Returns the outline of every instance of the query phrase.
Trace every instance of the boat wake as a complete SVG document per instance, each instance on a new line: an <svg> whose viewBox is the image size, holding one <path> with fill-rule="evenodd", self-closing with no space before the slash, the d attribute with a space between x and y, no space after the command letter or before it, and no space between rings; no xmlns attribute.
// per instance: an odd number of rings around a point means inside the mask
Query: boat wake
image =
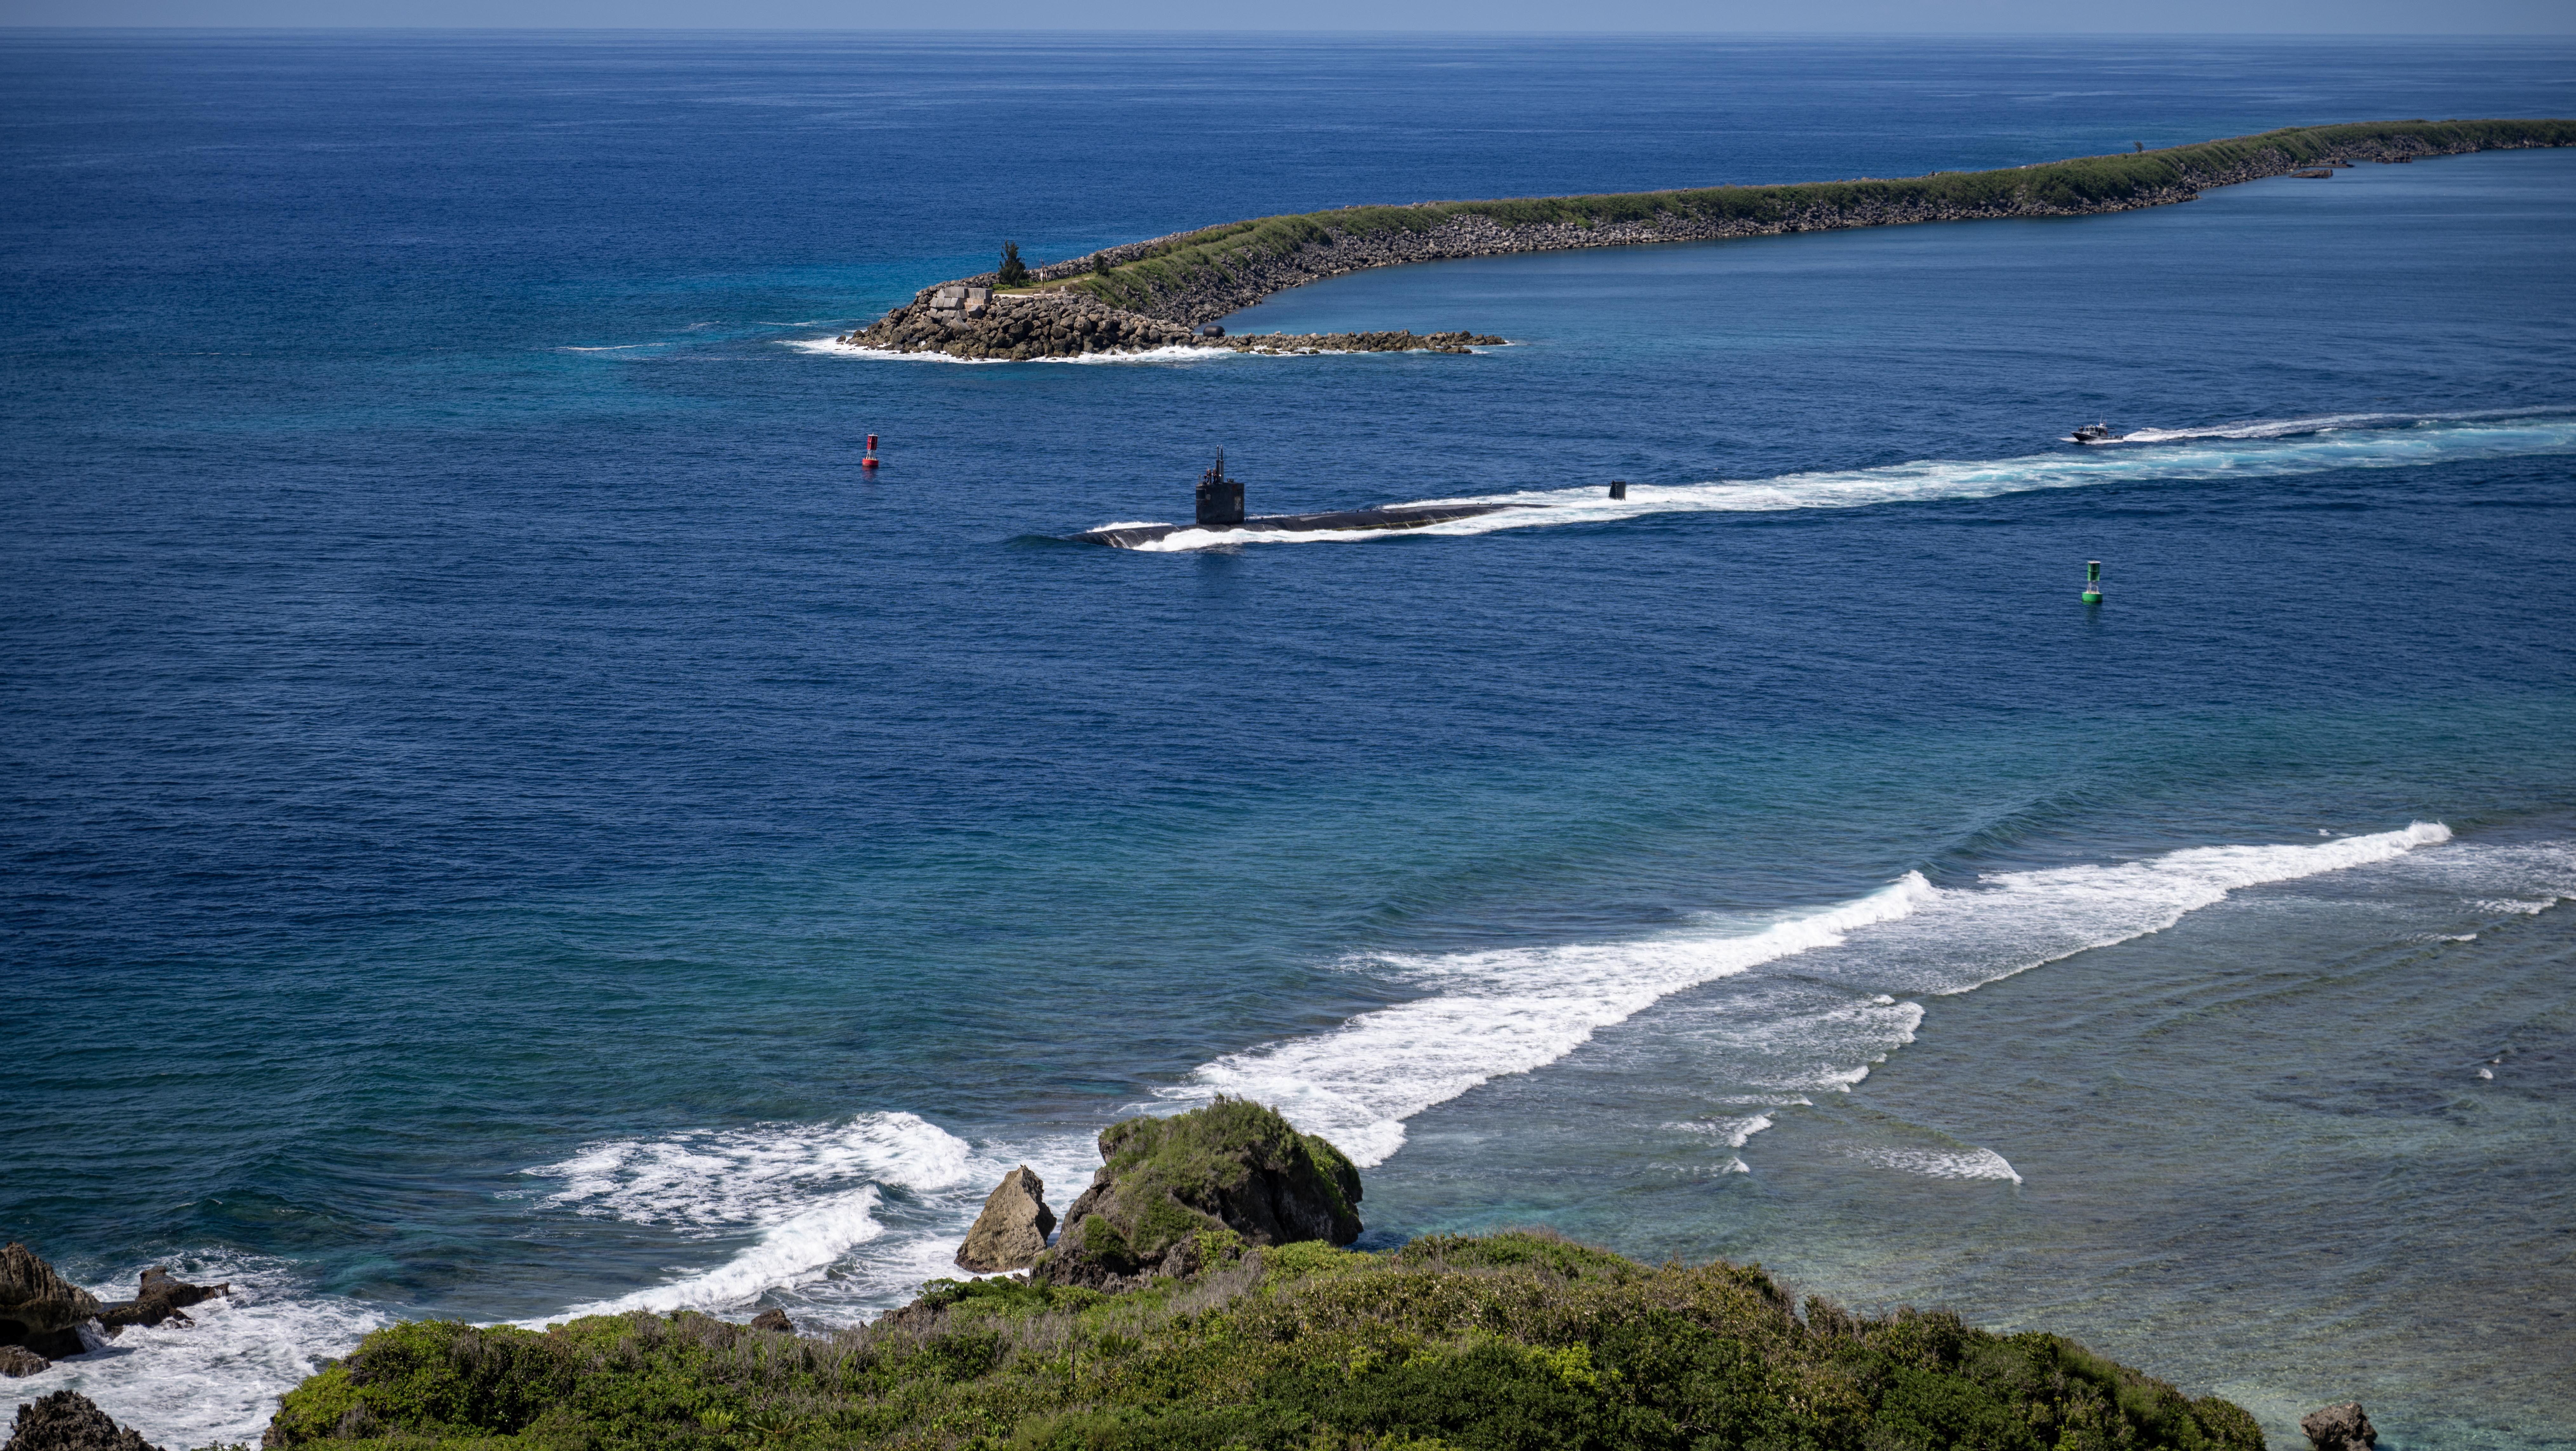
<svg viewBox="0 0 2576 1451"><path fill-rule="evenodd" d="M1982 499L2035 491L2228 479L2284 478L2347 469L2388 469L2576 453L2576 415L2522 415L2436 417L2376 415L2302 419L2197 430L2143 430L2125 436L2131 447L2085 449L1985 461L1929 460L1881 467L1673 485L1631 483L1623 499L1608 499L1595 487L1487 494L1412 501L1406 506L1499 505L1492 513L1401 531L1183 529L1131 547L1146 552L1179 552L1252 543L1355 543L1407 535L1470 536L1508 530L1603 524L1654 515L1794 511Z"/></svg>

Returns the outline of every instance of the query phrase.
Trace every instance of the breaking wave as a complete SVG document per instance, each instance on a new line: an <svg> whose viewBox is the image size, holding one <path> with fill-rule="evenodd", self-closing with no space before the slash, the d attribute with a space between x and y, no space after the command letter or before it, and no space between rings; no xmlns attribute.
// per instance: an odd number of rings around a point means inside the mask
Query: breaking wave
<svg viewBox="0 0 2576 1451"><path fill-rule="evenodd" d="M233 1294L188 1308L191 1323L128 1328L102 1347L10 1384L13 1400L27 1400L59 1390L76 1390L149 1441L173 1448L257 1441L280 1397L320 1369L319 1358L347 1353L363 1335L392 1318L356 1300L315 1292L295 1266L281 1259L216 1250L135 1263L107 1282L85 1286L104 1301L126 1298L145 1264L162 1264L184 1280L231 1283Z"/></svg>
<svg viewBox="0 0 2576 1451"><path fill-rule="evenodd" d="M561 1187L540 1199L540 1206L676 1229L699 1239L755 1236L755 1242L718 1265L616 1298L573 1307L564 1315L743 1307L775 1289L796 1287L820 1278L852 1250L887 1233L881 1213L889 1189L933 1197L973 1185L986 1165L967 1142L910 1113L876 1113L828 1124L773 1124L595 1143L569 1159L524 1171L532 1177L559 1181Z"/></svg>
<svg viewBox="0 0 2576 1451"><path fill-rule="evenodd" d="M1380 959L1375 966L1433 990L1423 998L1355 1016L1334 1030L1226 1055L1199 1067L1190 1081L1161 1091L1168 1103L1186 1106L1225 1092L1269 1102L1304 1130L1324 1134L1364 1167L1382 1163L1402 1147L1408 1118L1496 1078L1544 1067L1664 997L1780 960L1837 949L1826 975L1851 982L1853 997L1835 1007L1769 1014L1728 1028L1777 1058L1781 1071L1768 1086L1784 1092L1847 1090L1912 1036L1923 1009L1890 993L1957 993L2078 952L2158 931L2242 888L2380 862L2451 838L2441 823L2415 823L2405 829L2314 844L2192 848L2136 862L1995 874L1970 887L1938 888L1916 871L1854 902L1757 925L1731 923L1637 941Z"/></svg>

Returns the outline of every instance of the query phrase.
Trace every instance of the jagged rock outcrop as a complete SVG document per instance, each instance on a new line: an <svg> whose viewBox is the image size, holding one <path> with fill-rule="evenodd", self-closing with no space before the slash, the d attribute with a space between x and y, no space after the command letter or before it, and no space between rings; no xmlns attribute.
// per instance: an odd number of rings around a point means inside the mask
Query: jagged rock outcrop
<svg viewBox="0 0 2576 1451"><path fill-rule="evenodd" d="M2300 1424L2316 1451L2375 1451L2376 1433L2359 1403L2352 1402L2322 1408L2303 1417Z"/></svg>
<svg viewBox="0 0 2576 1451"><path fill-rule="evenodd" d="M0 1377L17 1378L36 1374L50 1368L52 1362L20 1345L0 1346Z"/></svg>
<svg viewBox="0 0 2576 1451"><path fill-rule="evenodd" d="M1339 1246L1354 1241L1363 1229L1355 1208L1361 1197L1360 1177L1348 1158L1319 1136L1300 1134L1273 1110L1249 1101L1222 1097L1208 1107L1169 1118L1138 1117L1111 1125L1098 1138L1104 1165L1064 1216L1064 1233L1031 1270L1031 1280L1115 1292L1140 1286L1156 1277L1194 1274L1213 1241L1233 1238L1257 1247L1320 1239Z"/></svg>
<svg viewBox="0 0 2576 1451"><path fill-rule="evenodd" d="M759 1312L749 1323L750 1330L795 1334L795 1327L790 1317L780 1307L770 1307Z"/></svg>
<svg viewBox="0 0 2576 1451"><path fill-rule="evenodd" d="M1022 1164L1008 1173L988 1198L954 1259L959 1266L976 1274L989 1274L1029 1267L1046 1248L1057 1218L1044 1201L1042 1179Z"/></svg>
<svg viewBox="0 0 2576 1451"><path fill-rule="evenodd" d="M55 1392L18 1407L12 1435L0 1451L159 1451L134 1430L119 1427L112 1418L81 1394L68 1390Z"/></svg>
<svg viewBox="0 0 2576 1451"><path fill-rule="evenodd" d="M174 1321L180 1324L194 1324L183 1308L230 1293L229 1282L208 1286L196 1285L175 1279L162 1267L156 1266L142 1271L135 1299L105 1304L97 1314L101 1324L112 1336L128 1326L152 1326Z"/></svg>
<svg viewBox="0 0 2576 1451"><path fill-rule="evenodd" d="M995 295L962 308L939 306L941 292L955 287L952 283L919 292L912 303L894 310L876 324L842 338L845 343L900 352L939 352L966 359L1023 359L1129 352L1194 344L1197 340L1189 326L1116 308L1086 294L1061 291Z"/></svg>
<svg viewBox="0 0 2576 1451"><path fill-rule="evenodd" d="M925 290L878 322L837 339L844 344L900 353L936 352L971 360L1009 361L1105 354L1131 354L1167 348L1251 352L1343 352L1422 351L1466 353L1476 346L1502 346L1501 337L1458 332L1417 335L1408 331L1294 335L1202 336L1184 324L1111 305L1080 291L1054 290L1031 293L998 293L943 283ZM971 301L947 297L969 291Z"/></svg>
<svg viewBox="0 0 2576 1451"><path fill-rule="evenodd" d="M101 1305L94 1296L63 1278L22 1243L12 1242L0 1251L0 1345L20 1345L39 1356L57 1358L81 1354L85 1348L78 1334L78 1326L101 1315Z"/></svg>

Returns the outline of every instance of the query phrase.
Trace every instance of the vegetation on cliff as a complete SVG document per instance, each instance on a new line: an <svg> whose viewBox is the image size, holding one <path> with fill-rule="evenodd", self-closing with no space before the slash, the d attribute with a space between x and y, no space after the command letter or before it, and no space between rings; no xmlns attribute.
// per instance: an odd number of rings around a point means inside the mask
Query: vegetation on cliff
<svg viewBox="0 0 2576 1451"><path fill-rule="evenodd" d="M1753 232L1851 218L1847 225L1953 216L2078 213L2186 199L2202 187L2287 172L2297 166L2334 158L2440 154L2483 149L2576 144L2576 120L2467 120L2366 123L2294 128L2159 150L2088 157L2002 170L1936 173L1922 177L1541 198L1367 206L1245 220L1111 250L1116 265L1056 277L1054 285L1080 288L1119 308L1158 316L1209 279L1261 268L1333 238L1431 232L1474 218L1511 228L1566 226L1587 230L1623 224L1712 224Z"/></svg>
<svg viewBox="0 0 2576 1451"><path fill-rule="evenodd" d="M1863 1318L1811 1297L1802 1310L1759 1267L1642 1265L1541 1232L1421 1239L1380 1255L1341 1250L1321 1238L1263 1246L1250 1241L1302 1223L1346 1239L1361 1186L1346 1157L1253 1103L1223 1102L1181 1118L1128 1120L1102 1134L1102 1176L1068 1216L1060 1252L1091 1224L1117 1235L1127 1264L1186 1265L1185 1274L1138 1273L1124 1292L1031 1278L932 1282L920 1299L866 1327L813 1338L685 1313L588 1317L543 1331L425 1321L388 1327L286 1397L266 1439L270 1450L357 1451L803 1451L854 1446L1039 1451L1535 1451L1545 1448L1657 1448L1662 1451L2263 1451L2263 1436L2247 1412L2215 1397L2197 1400L2051 1334L1992 1335L1943 1312Z"/></svg>
<svg viewBox="0 0 2576 1451"><path fill-rule="evenodd" d="M1119 1288L1141 1274L1188 1274L1199 1264L1200 1247L1214 1231L1257 1247L1311 1240L1347 1245L1363 1228L1355 1207L1363 1195L1357 1170L1339 1150L1319 1136L1301 1134L1275 1111L1252 1101L1220 1097L1208 1107L1171 1117L1136 1117L1111 1125L1097 1139L1104 1163L1090 1186L1066 1212L1061 1242L1036 1264L1034 1279L1106 1289Z"/></svg>

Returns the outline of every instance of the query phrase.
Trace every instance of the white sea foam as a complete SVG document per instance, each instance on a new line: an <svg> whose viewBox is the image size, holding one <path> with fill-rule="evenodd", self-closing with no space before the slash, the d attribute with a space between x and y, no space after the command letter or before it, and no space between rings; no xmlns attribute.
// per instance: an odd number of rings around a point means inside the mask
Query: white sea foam
<svg viewBox="0 0 2576 1451"><path fill-rule="evenodd" d="M2401 830L2337 838L2311 844L2251 845L2184 849L2133 862L1990 874L1974 888L1937 889L1910 919L1871 936L1863 953L1837 965L1837 970L1886 990L1946 994L1964 992L2066 956L2163 930L2191 912L2222 901L2233 891L2393 860L2423 846L2448 842L2452 833L2441 823L2416 822Z"/></svg>
<svg viewBox="0 0 2576 1451"><path fill-rule="evenodd" d="M1867 469L1802 473L1757 480L1725 480L1679 485L1631 484L1624 500L1610 500L1597 487L1488 494L1416 502L1501 504L1494 513L1401 531L1181 531L1139 549L1169 552L1253 543L1355 543L1411 535L1464 536L1507 530L1601 523L1674 513L1769 512L1979 499L2032 491L2203 480L2282 478L2340 469L2420 467L2459 461L2576 453L2576 417L2525 417L2433 421L2316 431L2310 419L2294 432L2272 435L2251 424L2237 431L2177 432L2169 442L2137 448L2089 449L1986 461L1929 460Z"/></svg>
<svg viewBox="0 0 2576 1451"><path fill-rule="evenodd" d="M2025 1181L2004 1157L1989 1149L1971 1148L1955 1151L1880 1148L1860 1151L1856 1157L1891 1168L1932 1178L1966 1180L2008 1180L2016 1185Z"/></svg>
<svg viewBox="0 0 2576 1451"><path fill-rule="evenodd" d="M563 1186L539 1201L545 1207L680 1229L698 1237L758 1236L756 1242L720 1264L609 1300L575 1307L565 1314L615 1313L633 1309L726 1308L746 1305L772 1289L791 1288L821 1276L856 1247L886 1233L878 1214L889 1187L931 1196L970 1185L981 1165L969 1144L910 1113L877 1113L829 1124L777 1124L595 1143L567 1160L525 1171Z"/></svg>
<svg viewBox="0 0 2576 1451"><path fill-rule="evenodd" d="M2526 408L2437 412L2433 413L2374 411L2308 416L2275 420L2255 420L2173 429L2141 428L2120 436L2123 443L2145 443L2208 439L2267 439L2336 431L2401 428L2520 419L2564 411Z"/></svg>
<svg viewBox="0 0 2576 1451"><path fill-rule="evenodd" d="M1933 889L1920 874L1910 873L1896 883L1851 903L1779 920L1753 931L1687 933L1644 941L1389 959L1387 967L1442 990L1421 999L1358 1016L1329 1034L1283 1041L1201 1066L1190 1083L1161 1091L1174 1102L1197 1102L1221 1092L1251 1097L1276 1107L1306 1131L1322 1133L1364 1167L1381 1163L1404 1143L1404 1119L1501 1075L1528 1071L1566 1056L1594 1034L1670 993L1745 971L1759 964L1841 941L1846 933L1910 913Z"/></svg>
<svg viewBox="0 0 2576 1451"><path fill-rule="evenodd" d="M1052 365L1088 365L1202 363L1253 356L1291 356L1280 352L1250 354L1227 349L1175 345L1125 352L1025 359L991 358L962 358L935 351L906 351L842 343L836 338L780 340L782 345L800 351L824 356L978 366L1047 364Z"/></svg>
<svg viewBox="0 0 2576 1451"><path fill-rule="evenodd" d="M1681 1131L1720 1138L1728 1149L1741 1149L1752 1136L1773 1126L1773 1119L1766 1113L1741 1118L1695 1121L1679 1123L1670 1126Z"/></svg>
<svg viewBox="0 0 2576 1451"><path fill-rule="evenodd" d="M2447 826L2418 822L2405 829L2309 844L2192 848L2137 862L1991 875L1972 888L1936 888L1917 872L1857 901L1751 928L1707 929L1627 942L1384 959L1383 968L1433 990L1422 998L1356 1016L1330 1032L1277 1042L1203 1064L1188 1083L1160 1091L1173 1104L1199 1103L1219 1092L1251 1097L1277 1107L1302 1129L1326 1135L1363 1167L1382 1163L1404 1144L1406 1119L1493 1079L1546 1066L1663 997L1779 960L1838 948L1836 976L1869 975L1874 994L1809 1012L1746 1020L1717 1028L1778 1066L1760 1085L1783 1092L1848 1090L1912 1037L1924 1010L1888 995L1892 991L1960 993L2069 954L2161 930L2238 889L2383 861L2450 839Z"/></svg>
<svg viewBox="0 0 2576 1451"><path fill-rule="evenodd" d="M782 1221L811 1207L814 1191L891 1184L920 1189L947 1188L965 1179L973 1151L965 1142L910 1113L875 1113L827 1124L779 1124L598 1143L561 1162L524 1171L530 1176L563 1182L543 1203L637 1223L724 1229Z"/></svg>
<svg viewBox="0 0 2576 1451"><path fill-rule="evenodd" d="M353 1300L313 1292L284 1261L219 1252L153 1261L194 1282L231 1282L234 1294L189 1308L192 1325L129 1328L94 1352L56 1362L50 1370L8 1384L14 1400L26 1400L58 1390L77 1390L150 1442L176 1450L216 1443L257 1442L280 1396L317 1370L319 1357L342 1354L389 1317ZM129 1297L143 1263L109 1282L87 1286L104 1300Z"/></svg>

